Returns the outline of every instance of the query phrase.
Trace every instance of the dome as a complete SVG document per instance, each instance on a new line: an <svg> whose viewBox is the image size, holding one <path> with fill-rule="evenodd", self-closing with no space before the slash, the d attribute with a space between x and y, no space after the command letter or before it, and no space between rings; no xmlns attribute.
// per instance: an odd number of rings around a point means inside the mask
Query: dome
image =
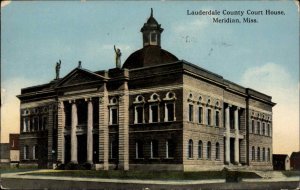
<svg viewBox="0 0 300 190"><path fill-rule="evenodd" d="M179 60L176 56L165 50L164 50L160 48L162 47L149 45L131 54L124 63L123 68L131 69L158 65L162 64L175 62Z"/></svg>

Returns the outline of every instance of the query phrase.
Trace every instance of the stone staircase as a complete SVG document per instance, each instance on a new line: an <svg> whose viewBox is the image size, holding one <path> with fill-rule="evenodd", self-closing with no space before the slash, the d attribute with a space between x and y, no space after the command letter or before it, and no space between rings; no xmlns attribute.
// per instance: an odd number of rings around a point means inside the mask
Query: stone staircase
<svg viewBox="0 0 300 190"><path fill-rule="evenodd" d="M255 173L265 179L269 179L273 178L274 179L279 178L283 179L281 178L288 178L283 174L281 173L283 172L277 171L254 171Z"/></svg>

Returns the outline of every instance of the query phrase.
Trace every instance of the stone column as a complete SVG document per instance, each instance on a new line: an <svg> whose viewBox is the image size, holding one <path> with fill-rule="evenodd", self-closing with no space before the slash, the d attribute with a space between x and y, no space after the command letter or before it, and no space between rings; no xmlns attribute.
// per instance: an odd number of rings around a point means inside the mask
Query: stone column
<svg viewBox="0 0 300 190"><path fill-rule="evenodd" d="M64 104L62 101L58 103L58 121L57 119L58 125L58 134L57 151L57 160L60 161L62 162L60 163L65 163L65 139L64 135L65 127L65 115Z"/></svg>
<svg viewBox="0 0 300 190"><path fill-rule="evenodd" d="M165 110L164 121L167 122L169 120L168 115L167 103L164 104L165 109L163 110Z"/></svg>
<svg viewBox="0 0 300 190"><path fill-rule="evenodd" d="M76 163L78 163L77 156L77 139L76 132L78 123L77 112L77 108L75 100L71 101L72 105L71 110L72 108L71 114L72 112L71 121L72 119L71 124L71 162Z"/></svg>
<svg viewBox="0 0 300 190"><path fill-rule="evenodd" d="M53 168L52 163L53 165L53 155L52 151L53 147L53 114L54 116L53 111L53 105L49 105L48 110L48 120L47 124L48 123L47 127L48 133L48 168Z"/></svg>
<svg viewBox="0 0 300 190"><path fill-rule="evenodd" d="M102 165L103 163L103 170L107 170L109 169L109 165L108 161L109 155L108 150L109 152L109 145L108 140L109 142L108 119L108 94L106 88L106 83L104 83L104 88L103 86L104 91L103 92L103 96L99 97L99 161Z"/></svg>
<svg viewBox="0 0 300 190"><path fill-rule="evenodd" d="M238 111L239 113L239 108L238 106L234 112L234 121L235 135L235 139L234 150L235 148L234 156L234 160L235 164L239 164L239 155L240 157L239 148L239 116Z"/></svg>
<svg viewBox="0 0 300 190"><path fill-rule="evenodd" d="M87 127L87 162L91 164L93 163L93 131L92 133L93 127L93 108L92 99L90 98L85 100L89 103L88 104Z"/></svg>
<svg viewBox="0 0 300 190"><path fill-rule="evenodd" d="M119 168L125 170L129 170L129 96L127 83L125 80L124 85L124 89L123 93L125 93L120 96L119 101Z"/></svg>
<svg viewBox="0 0 300 190"><path fill-rule="evenodd" d="M225 110L225 129L226 127L225 146L226 151L225 154L225 163L228 164L230 163L230 109L231 105L228 105Z"/></svg>

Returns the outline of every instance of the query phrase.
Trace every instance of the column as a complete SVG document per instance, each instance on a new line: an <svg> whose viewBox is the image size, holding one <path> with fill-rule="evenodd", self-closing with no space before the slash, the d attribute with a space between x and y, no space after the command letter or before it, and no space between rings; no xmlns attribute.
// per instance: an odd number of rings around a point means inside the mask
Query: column
<svg viewBox="0 0 300 190"><path fill-rule="evenodd" d="M99 97L99 161L102 165L103 163L103 170L107 170L109 169L109 165L108 161L109 155L108 150L109 152L109 142L108 144L109 139L108 122L109 124L108 117L108 94L106 88L106 83L104 83L103 90L104 88L103 95L104 96Z"/></svg>
<svg viewBox="0 0 300 190"><path fill-rule="evenodd" d="M225 147L226 151L225 156L225 163L228 164L230 163L230 109L231 105L228 105L225 110L225 122L226 134Z"/></svg>
<svg viewBox="0 0 300 190"><path fill-rule="evenodd" d="M168 114L167 103L164 104L165 110L164 121L167 122L168 120Z"/></svg>
<svg viewBox="0 0 300 190"><path fill-rule="evenodd" d="M48 133L48 168L53 168L53 165L52 164L54 163L52 150L53 148L53 114L54 116L53 111L53 105L49 105L48 110L48 120L47 124L48 123L47 127Z"/></svg>
<svg viewBox="0 0 300 190"><path fill-rule="evenodd" d="M129 96L127 83L125 80L123 89L124 87L123 93L125 94L120 95L119 100L119 168L125 170L129 170Z"/></svg>
<svg viewBox="0 0 300 190"><path fill-rule="evenodd" d="M234 112L234 120L235 136L235 141L234 150L235 148L234 156L234 160L235 164L239 164L239 116L238 111L239 113L239 108L238 106Z"/></svg>
<svg viewBox="0 0 300 190"><path fill-rule="evenodd" d="M77 108L75 100L71 101L72 105L71 110L72 108L71 114L72 112L71 121L72 119L71 124L71 162L76 163L78 163L77 156L77 141L76 130L78 123L77 112Z"/></svg>
<svg viewBox="0 0 300 190"><path fill-rule="evenodd" d="M65 163L65 140L64 136L65 124L65 115L64 104L63 102L59 102L58 105L58 130L57 153L57 160L61 162L62 164Z"/></svg>
<svg viewBox="0 0 300 190"><path fill-rule="evenodd" d="M90 98L85 100L89 103L88 104L87 127L87 162L91 164L93 163L93 131L92 133L93 127L93 108L92 99Z"/></svg>

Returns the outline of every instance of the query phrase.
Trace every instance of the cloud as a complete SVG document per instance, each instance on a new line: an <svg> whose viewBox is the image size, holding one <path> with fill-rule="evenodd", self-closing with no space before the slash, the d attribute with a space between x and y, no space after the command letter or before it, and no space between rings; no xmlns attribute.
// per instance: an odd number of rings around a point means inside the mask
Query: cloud
<svg viewBox="0 0 300 190"><path fill-rule="evenodd" d="M29 86L36 85L37 81L31 81L27 79L23 78L15 78L6 81L2 81L1 84L1 138L1 142L8 142L9 138L9 133L19 133L20 120L20 116L19 112L20 108L20 104L18 99L16 95L20 94L20 89Z"/></svg>
<svg viewBox="0 0 300 190"><path fill-rule="evenodd" d="M11 0L1 0L1 8L2 8L10 4L11 2Z"/></svg>
<svg viewBox="0 0 300 190"><path fill-rule="evenodd" d="M278 104L273 108L273 153L282 153L289 154L293 151L299 151L299 82L292 79L289 73L283 66L273 63L268 63L261 66L257 67L250 68L243 73L241 80L241 84L248 87L252 88L261 92L272 96L272 101Z"/></svg>

